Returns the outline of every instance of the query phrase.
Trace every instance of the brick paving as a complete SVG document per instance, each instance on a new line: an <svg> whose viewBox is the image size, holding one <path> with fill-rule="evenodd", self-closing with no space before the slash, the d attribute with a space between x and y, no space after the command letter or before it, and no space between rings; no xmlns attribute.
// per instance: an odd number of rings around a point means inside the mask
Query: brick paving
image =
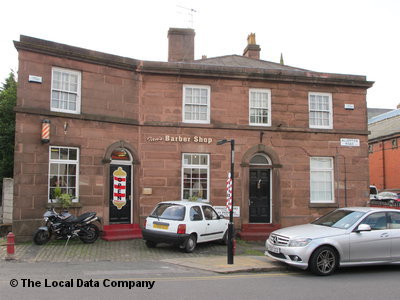
<svg viewBox="0 0 400 300"><path fill-rule="evenodd" d="M186 257L184 258L220 256L226 255L227 247L216 243L206 243L198 244L194 253L184 253L178 249L169 245L163 244L151 249L147 248L141 239L108 242L100 239L92 244L85 244L78 240L71 240L65 247L65 241L57 240L59 241L52 240L48 244L40 246L30 243L17 243L15 247L15 254L14 256L17 261L34 262L86 262L107 261L126 262L152 260L160 260ZM263 247L263 242L253 243L240 242L237 246L236 255L262 255ZM5 259L7 256L6 243L3 238L0 242L0 259Z"/></svg>

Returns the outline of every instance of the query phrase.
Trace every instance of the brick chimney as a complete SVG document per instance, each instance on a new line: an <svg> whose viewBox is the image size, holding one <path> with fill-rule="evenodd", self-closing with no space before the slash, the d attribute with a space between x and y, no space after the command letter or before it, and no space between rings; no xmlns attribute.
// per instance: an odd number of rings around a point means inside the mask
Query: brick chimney
<svg viewBox="0 0 400 300"><path fill-rule="evenodd" d="M248 44L244 50L243 56L244 56L255 59L260 59L260 50L261 50L260 46L256 44L256 40L255 33L250 33L247 38Z"/></svg>
<svg viewBox="0 0 400 300"><path fill-rule="evenodd" d="M194 39L195 33L193 29L174 28L170 28L168 32L169 47L168 48L168 62L189 62L194 61Z"/></svg>

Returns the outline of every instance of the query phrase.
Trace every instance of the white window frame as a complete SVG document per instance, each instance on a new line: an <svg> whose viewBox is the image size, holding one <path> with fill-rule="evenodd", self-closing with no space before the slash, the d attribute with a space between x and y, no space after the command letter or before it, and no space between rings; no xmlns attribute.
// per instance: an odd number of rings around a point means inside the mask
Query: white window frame
<svg viewBox="0 0 400 300"><path fill-rule="evenodd" d="M249 89L249 125L254 126L271 126L271 90L269 89L265 89L251 88L253 89ZM257 122L251 122L251 118L252 116L251 111L252 109L263 110L267 110L268 114L267 119L267 123ZM260 93L267 94L267 107L259 106L253 106L251 105L252 97L252 93Z"/></svg>
<svg viewBox="0 0 400 300"><path fill-rule="evenodd" d="M334 179L334 161L332 157L310 157L310 202L311 204L320 203L329 203L327 204L335 203ZM331 198L332 199L325 200L327 199L322 199L314 198L313 195L313 186L317 183L313 182L313 173L319 173L329 173L330 178ZM321 168L323 167L313 168L313 166L312 161L323 160L327 160L327 158L330 162L331 167L329 168ZM323 176L319 176L320 179Z"/></svg>
<svg viewBox="0 0 400 300"><path fill-rule="evenodd" d="M196 169L202 169L207 171L207 197L205 198L201 198L203 203L204 202L209 202L210 192L210 155L205 153L182 153L182 159L181 180L181 198L183 201L184 197L184 192L185 188L184 183L185 178L184 177L184 170L185 168ZM197 164L190 164L185 162L185 155L189 155L193 156L197 155L202 156L206 156L207 158L207 165Z"/></svg>
<svg viewBox="0 0 400 300"><path fill-rule="evenodd" d="M49 149L49 161L48 182L48 202L53 202L50 200L52 200L50 196L51 181L54 174L51 173L51 164L73 164L76 166L75 185L75 196L72 200L72 202L79 202L79 165L80 149L76 147L56 146L50 146ZM72 149L77 151L77 155L76 160L64 159L54 159L51 157L52 149L56 149L54 148L64 149L68 149L66 150ZM58 177L61 174L57 174Z"/></svg>
<svg viewBox="0 0 400 300"><path fill-rule="evenodd" d="M51 111L54 111L67 113L80 114L81 110L81 72L57 67L53 67L52 70L51 88L50 99L50 107ZM54 79L54 72L60 72L64 74L72 75L77 76L77 90L76 92L68 89L59 88L55 88ZM74 110L57 107L53 107L53 91L56 92L60 92L66 94L72 94L76 96L76 109ZM59 102L61 102L60 99Z"/></svg>
<svg viewBox="0 0 400 300"><path fill-rule="evenodd" d="M202 85L183 85L182 109L182 121L185 123L206 124L210 124L210 120L211 90L210 86ZM202 106L206 106L207 116L206 120L198 120L186 119L187 105L188 107L189 103L186 103L186 97L187 89L203 89L207 90L207 103L206 105L202 104L195 104L197 107Z"/></svg>
<svg viewBox="0 0 400 300"><path fill-rule="evenodd" d="M330 93L313 92L309 92L308 98L309 110L309 126L310 128L323 129L332 129L333 127L333 113L332 98L332 94ZM311 96L317 96L328 97L329 105L328 111L326 110L320 110L314 109L316 110L311 110ZM328 120L329 124L328 125L324 125L312 124L311 121L311 112L317 112L328 113Z"/></svg>

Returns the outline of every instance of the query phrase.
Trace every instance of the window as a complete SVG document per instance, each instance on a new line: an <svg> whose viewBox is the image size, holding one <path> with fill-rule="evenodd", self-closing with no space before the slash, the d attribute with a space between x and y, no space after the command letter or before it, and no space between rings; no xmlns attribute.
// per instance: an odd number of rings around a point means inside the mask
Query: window
<svg viewBox="0 0 400 300"><path fill-rule="evenodd" d="M209 200L208 196L209 184L209 154L188 154L183 154L182 173L182 199L186 199L188 200L194 198L203 200L208 202Z"/></svg>
<svg viewBox="0 0 400 300"><path fill-rule="evenodd" d="M382 230L387 229L387 220L386 213L378 212L380 213L374 213L366 217L361 223L370 225L372 231L373 230Z"/></svg>
<svg viewBox="0 0 400 300"><path fill-rule="evenodd" d="M51 103L51 110L54 111L80 114L80 105L81 83L81 72L57 68L53 68L52 73Z"/></svg>
<svg viewBox="0 0 400 300"><path fill-rule="evenodd" d="M328 93L309 93L309 124L310 128L333 129L332 120L332 95Z"/></svg>
<svg viewBox="0 0 400 300"><path fill-rule="evenodd" d="M269 157L268 157L264 154L257 154L253 156L250 161L250 165L271 165L271 161L270 161Z"/></svg>
<svg viewBox="0 0 400 300"><path fill-rule="evenodd" d="M250 89L249 94L249 121L250 125L263 126L271 126L271 94L270 90L266 89Z"/></svg>
<svg viewBox="0 0 400 300"><path fill-rule="evenodd" d="M163 219L180 221L184 220L186 210L185 206L181 205L172 204L166 203L162 203L164 204L159 204L150 215L151 217L155 217L159 219Z"/></svg>
<svg viewBox="0 0 400 300"><path fill-rule="evenodd" d="M334 203L333 174L333 159L329 157L312 157L310 160L310 203Z"/></svg>
<svg viewBox="0 0 400 300"><path fill-rule="evenodd" d="M400 213L394 212L390 212L388 213L389 219L389 229L400 229Z"/></svg>
<svg viewBox="0 0 400 300"><path fill-rule="evenodd" d="M190 220L193 221L199 221L203 220L203 219L200 207L199 206L195 206L190 208Z"/></svg>
<svg viewBox="0 0 400 300"><path fill-rule="evenodd" d="M190 123L195 123L210 124L210 86L195 86L183 85L183 122Z"/></svg>
<svg viewBox="0 0 400 300"><path fill-rule="evenodd" d="M213 208L212 208L208 206L202 206L204 214L206 220L217 220L219 219L218 215Z"/></svg>
<svg viewBox="0 0 400 300"><path fill-rule="evenodd" d="M49 200L55 200L55 191L58 186L61 190L61 193L69 194L73 196L73 202L77 202L79 193L78 192L79 157L79 148L59 147L51 146L49 156L49 195L48 193Z"/></svg>

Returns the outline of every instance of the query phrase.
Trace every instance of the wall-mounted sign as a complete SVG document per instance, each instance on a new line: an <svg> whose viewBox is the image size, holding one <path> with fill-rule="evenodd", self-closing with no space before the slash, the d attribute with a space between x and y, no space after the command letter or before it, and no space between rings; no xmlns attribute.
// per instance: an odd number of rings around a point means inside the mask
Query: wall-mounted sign
<svg viewBox="0 0 400 300"><path fill-rule="evenodd" d="M189 136L178 136L164 135L166 136L161 136L153 137L151 136L146 138L147 143L148 142L158 142L179 143L197 143L210 144L213 142L213 138L210 137L196 136L187 137Z"/></svg>
<svg viewBox="0 0 400 300"><path fill-rule="evenodd" d="M354 110L355 107L354 104L345 104L344 108L347 110Z"/></svg>
<svg viewBox="0 0 400 300"><path fill-rule="evenodd" d="M350 147L359 147L360 145L360 141L359 139L355 139L341 138L340 141L341 146Z"/></svg>
<svg viewBox="0 0 400 300"><path fill-rule="evenodd" d="M29 75L29 79L28 80L29 82L42 83L42 77L39 76Z"/></svg>
<svg viewBox="0 0 400 300"><path fill-rule="evenodd" d="M219 215L223 215L225 217L229 217L229 213L226 207L227 206L213 206L213 207ZM240 207L238 206L234 206L233 209L233 217L240 217Z"/></svg>

